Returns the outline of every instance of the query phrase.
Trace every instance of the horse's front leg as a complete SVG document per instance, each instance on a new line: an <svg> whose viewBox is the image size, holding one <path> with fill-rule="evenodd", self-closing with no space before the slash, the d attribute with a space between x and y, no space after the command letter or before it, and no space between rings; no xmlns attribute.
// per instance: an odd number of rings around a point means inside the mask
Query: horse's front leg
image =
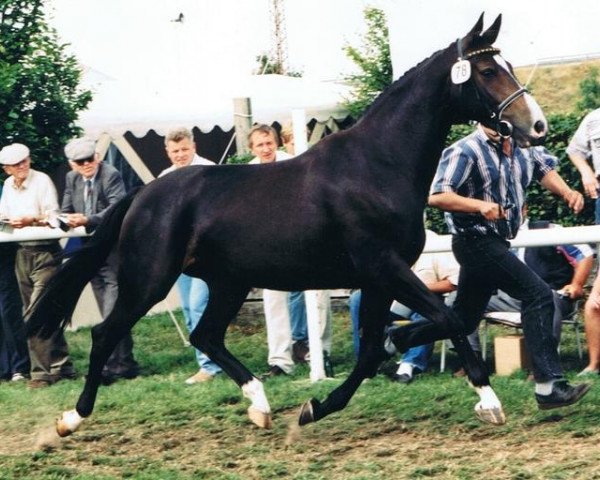
<svg viewBox="0 0 600 480"><path fill-rule="evenodd" d="M226 374L236 382L241 389L244 396L250 400L251 404L248 410L248 415L251 421L261 428L272 428L272 413L262 382L257 378L238 360L225 348L224 339L227 327L241 307L250 289L244 286L236 284L234 280L224 282L209 282L209 298L208 303L200 321L190 336L190 342L221 367Z"/></svg>
<svg viewBox="0 0 600 480"><path fill-rule="evenodd" d="M378 289L365 287L362 291L360 307L360 326L361 334L358 360L353 370L348 377L339 387L332 391L323 403L313 398L302 406L299 418L299 425L304 425L318 420L345 407L364 379L375 376L383 360L387 358L383 346L383 331L389 317L389 309L391 302L391 298Z"/></svg>

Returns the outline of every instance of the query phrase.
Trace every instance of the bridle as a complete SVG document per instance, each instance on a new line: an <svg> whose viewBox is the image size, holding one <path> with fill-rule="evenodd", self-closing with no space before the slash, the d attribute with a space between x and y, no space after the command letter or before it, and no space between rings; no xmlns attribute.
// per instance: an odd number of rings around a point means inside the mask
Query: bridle
<svg viewBox="0 0 600 480"><path fill-rule="evenodd" d="M496 130L502 138L509 138L513 132L513 127L511 123L502 119L502 115L509 106L521 96L528 92L525 87L521 86L516 91L511 94L501 102L494 108L487 106L490 120L495 124ZM461 39L457 39L458 58L458 62L463 61L470 61L474 57L484 54L489 54L496 55L500 54L501 50L494 47L488 47L476 50L463 54ZM477 97L480 99L479 90L475 88ZM519 84L516 78L515 81Z"/></svg>

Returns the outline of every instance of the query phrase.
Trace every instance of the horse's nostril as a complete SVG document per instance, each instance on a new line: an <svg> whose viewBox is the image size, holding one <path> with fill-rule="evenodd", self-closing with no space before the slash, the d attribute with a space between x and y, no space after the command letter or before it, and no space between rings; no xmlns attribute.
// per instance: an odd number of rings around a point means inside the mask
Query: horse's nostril
<svg viewBox="0 0 600 480"><path fill-rule="evenodd" d="M534 124L534 129L536 133L541 133L545 131L545 124L543 121L539 120Z"/></svg>

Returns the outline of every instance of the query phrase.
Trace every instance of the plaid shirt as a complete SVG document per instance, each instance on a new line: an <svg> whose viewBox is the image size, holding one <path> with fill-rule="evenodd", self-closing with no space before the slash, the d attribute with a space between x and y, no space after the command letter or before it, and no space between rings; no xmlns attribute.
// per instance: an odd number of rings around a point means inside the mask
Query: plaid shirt
<svg viewBox="0 0 600 480"><path fill-rule="evenodd" d="M556 167L557 159L543 147L520 148L513 144L513 156L509 157L502 153L500 145L490 140L480 127L476 131L445 149L431 187L430 194L452 192L462 196L499 204L505 209L506 219L488 221L478 213L445 212L445 218L452 234L471 233L482 235L494 233L505 239L513 239L522 223L522 208L526 199L526 189L533 179L539 180Z"/></svg>

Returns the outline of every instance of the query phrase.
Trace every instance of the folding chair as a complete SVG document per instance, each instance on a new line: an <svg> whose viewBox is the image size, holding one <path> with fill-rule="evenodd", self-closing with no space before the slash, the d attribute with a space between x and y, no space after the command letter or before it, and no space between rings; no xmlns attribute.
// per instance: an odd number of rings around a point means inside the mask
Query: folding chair
<svg viewBox="0 0 600 480"><path fill-rule="evenodd" d="M510 328L514 328L517 332L522 329L521 316L519 312L489 312L484 315L483 322L483 334L482 359L486 360L488 337L488 324L502 325ZM580 310L580 299L574 303L571 313L562 320L562 325L573 325L575 333L579 359L582 360L583 356L580 327L581 323L579 314Z"/></svg>

